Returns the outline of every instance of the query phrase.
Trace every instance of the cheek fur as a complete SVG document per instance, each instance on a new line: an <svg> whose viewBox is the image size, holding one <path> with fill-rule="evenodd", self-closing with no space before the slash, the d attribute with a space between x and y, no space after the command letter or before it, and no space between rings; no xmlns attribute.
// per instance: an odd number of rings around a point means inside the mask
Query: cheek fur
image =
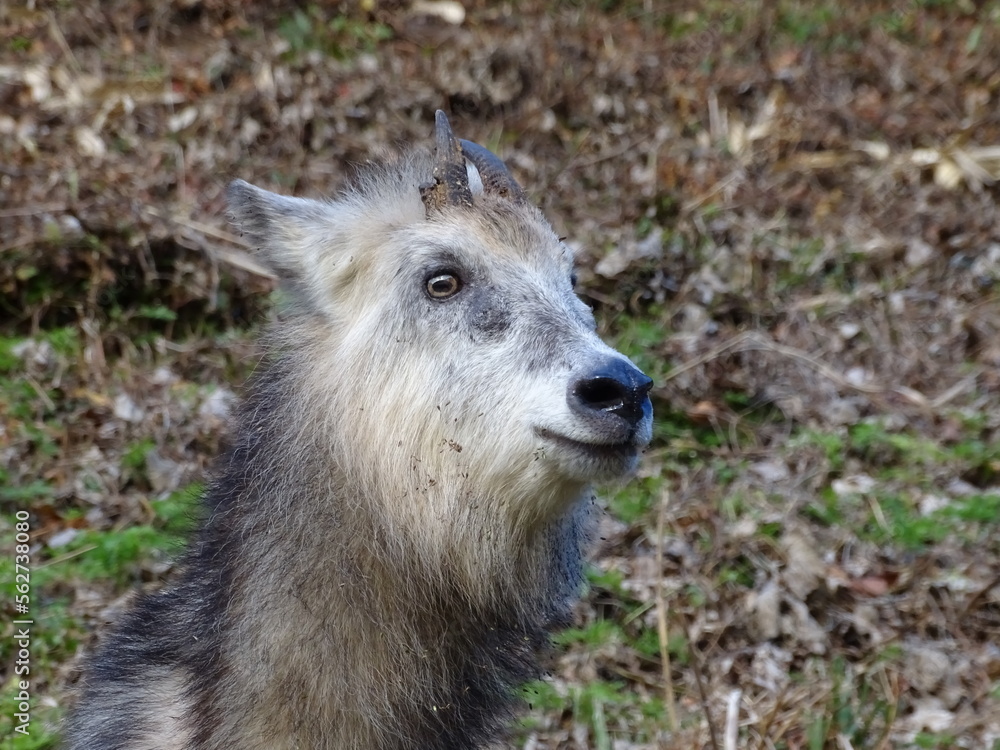
<svg viewBox="0 0 1000 750"><path fill-rule="evenodd" d="M511 329L513 313L508 299L495 287L489 286L484 288L473 289L466 304L465 317L470 330L477 333L486 340L495 340L500 338Z"/></svg>

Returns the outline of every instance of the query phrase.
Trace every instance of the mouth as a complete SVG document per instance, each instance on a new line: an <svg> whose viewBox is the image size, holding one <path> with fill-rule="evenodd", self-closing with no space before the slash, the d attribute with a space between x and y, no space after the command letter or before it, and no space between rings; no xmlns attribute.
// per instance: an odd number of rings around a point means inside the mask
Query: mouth
<svg viewBox="0 0 1000 750"><path fill-rule="evenodd" d="M571 451L581 456L601 463L612 462L629 462L638 455L638 447L632 440L619 442L605 443L594 443L579 441L551 431L547 429L536 427L534 431L537 436L561 449Z"/></svg>

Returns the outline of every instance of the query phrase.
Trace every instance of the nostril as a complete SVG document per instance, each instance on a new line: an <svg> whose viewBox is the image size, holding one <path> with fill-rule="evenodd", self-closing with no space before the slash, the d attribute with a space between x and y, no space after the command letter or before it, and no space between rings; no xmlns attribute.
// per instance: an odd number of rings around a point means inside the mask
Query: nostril
<svg viewBox="0 0 1000 750"><path fill-rule="evenodd" d="M579 414L590 420L597 418L607 425L619 418L633 426L638 425L649 413L651 408L647 394L652 384L651 380L627 360L615 358L605 361L582 377L575 380L570 386L568 395L571 407Z"/></svg>
<svg viewBox="0 0 1000 750"><path fill-rule="evenodd" d="M597 377L580 382L574 391L583 404L595 410L610 411L617 411L623 409L628 393L626 386L614 379L607 377Z"/></svg>

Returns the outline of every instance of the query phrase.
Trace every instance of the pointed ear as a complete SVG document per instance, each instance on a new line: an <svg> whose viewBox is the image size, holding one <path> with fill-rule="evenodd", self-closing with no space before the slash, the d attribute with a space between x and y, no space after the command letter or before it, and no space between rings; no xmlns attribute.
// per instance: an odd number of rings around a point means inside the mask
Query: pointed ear
<svg viewBox="0 0 1000 750"><path fill-rule="evenodd" d="M234 180L228 187L226 193L233 226L242 233L249 243L251 252L284 282L294 288L309 288L312 278L321 262L324 250L329 248L335 231L337 212L334 205L313 200L283 196L261 189L242 180Z"/></svg>

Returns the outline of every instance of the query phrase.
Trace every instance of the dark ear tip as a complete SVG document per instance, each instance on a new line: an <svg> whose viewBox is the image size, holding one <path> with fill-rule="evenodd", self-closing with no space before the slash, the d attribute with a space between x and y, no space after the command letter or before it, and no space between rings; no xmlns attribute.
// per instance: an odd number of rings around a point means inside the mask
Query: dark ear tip
<svg viewBox="0 0 1000 750"><path fill-rule="evenodd" d="M256 190L253 185L241 179L234 179L228 185L225 192L228 205L231 209L245 202L254 195Z"/></svg>

